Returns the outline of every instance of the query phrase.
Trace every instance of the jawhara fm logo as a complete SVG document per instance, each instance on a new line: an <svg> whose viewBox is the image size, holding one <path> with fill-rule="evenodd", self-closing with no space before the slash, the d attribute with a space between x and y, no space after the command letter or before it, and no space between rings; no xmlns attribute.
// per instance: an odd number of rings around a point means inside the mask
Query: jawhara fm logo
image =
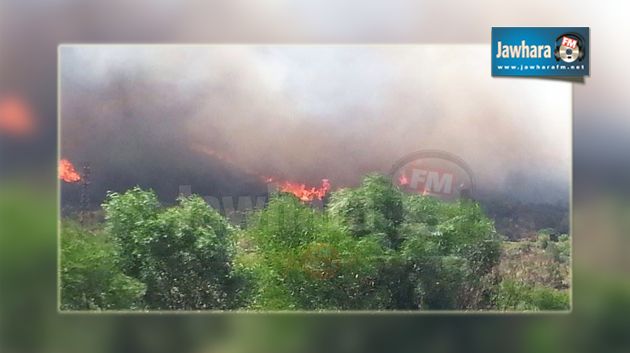
<svg viewBox="0 0 630 353"><path fill-rule="evenodd" d="M491 36L491 52L492 76L530 76L584 77L589 75L589 35L590 31L588 27L492 27Z"/></svg>
<svg viewBox="0 0 630 353"><path fill-rule="evenodd" d="M575 33L566 33L558 37L555 42L556 44L554 54L556 61L561 61L568 63L572 63L576 61L582 61L585 55L586 55L586 51L583 38L579 34Z"/></svg>

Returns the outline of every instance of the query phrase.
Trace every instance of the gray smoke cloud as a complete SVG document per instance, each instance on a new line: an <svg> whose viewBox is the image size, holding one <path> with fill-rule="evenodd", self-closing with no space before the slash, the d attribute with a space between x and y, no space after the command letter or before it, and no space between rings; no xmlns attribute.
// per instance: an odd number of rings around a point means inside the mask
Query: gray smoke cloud
<svg viewBox="0 0 630 353"><path fill-rule="evenodd" d="M409 153L424 149L440 149L460 156L473 168L480 191L506 193L525 201L550 202L568 199L571 152L571 84L554 80L491 78L488 45L348 46L267 46L221 45L216 46L61 46L61 155L76 162L89 161L93 168L95 192L141 184L172 195L179 184L192 184L194 189L210 193L239 192L260 182L257 176L272 176L315 184L328 177L335 187L356 185L363 174L374 171L387 172L395 161Z"/></svg>

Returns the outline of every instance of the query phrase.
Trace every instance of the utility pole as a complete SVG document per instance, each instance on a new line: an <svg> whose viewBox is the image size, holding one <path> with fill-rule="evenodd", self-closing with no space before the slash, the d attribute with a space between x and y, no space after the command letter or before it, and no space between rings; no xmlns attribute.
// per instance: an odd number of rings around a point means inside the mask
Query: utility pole
<svg viewBox="0 0 630 353"><path fill-rule="evenodd" d="M80 223L82 224L85 222L89 208L90 201L89 200L89 190L90 178L91 170L89 162L84 162L82 168L81 184L80 203Z"/></svg>

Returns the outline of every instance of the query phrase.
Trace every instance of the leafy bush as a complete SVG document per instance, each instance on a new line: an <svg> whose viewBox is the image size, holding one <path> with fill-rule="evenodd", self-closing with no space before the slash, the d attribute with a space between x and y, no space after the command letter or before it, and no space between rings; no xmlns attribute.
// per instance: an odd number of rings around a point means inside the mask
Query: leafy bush
<svg viewBox="0 0 630 353"><path fill-rule="evenodd" d="M388 242L389 247L396 248L400 242L398 234L399 227L404 220L403 195L387 178L374 174L365 177L361 185L354 189L343 189L332 194L328 209L329 214L343 225L352 235L359 237L370 235L377 236Z"/></svg>
<svg viewBox="0 0 630 353"><path fill-rule="evenodd" d="M106 228L117 241L121 249L120 257L126 273L139 279L147 285L146 304L153 309L227 309L236 307L240 298L240 280L232 269L232 259L234 252L232 229L226 221L200 198L196 196L179 199L179 206L161 210L156 195L152 192L135 188L123 194L110 193L103 205L106 215Z"/></svg>
<svg viewBox="0 0 630 353"><path fill-rule="evenodd" d="M498 263L500 255L500 237L496 234L492 221L485 216L479 205L471 201L463 200L453 203L445 203L435 199L418 195L406 195L405 200L405 222L402 227L402 255L408 263L411 270L409 277L417 289L411 303L425 309L480 309L491 305L492 270Z"/></svg>
<svg viewBox="0 0 630 353"><path fill-rule="evenodd" d="M542 249L546 249L549 244L551 240L550 238L550 234L546 232L540 232L538 235L537 239L537 243L538 247Z"/></svg>
<svg viewBox="0 0 630 353"><path fill-rule="evenodd" d="M428 197L405 195L384 176L368 175L358 188L335 191L324 214L310 208L289 195L280 195L272 200L267 207L256 215L248 228L247 236L252 239L255 246L247 259L257 267L258 298L254 301L260 308L337 309L437 309L472 308L491 304L488 288L492 283L489 277L499 258L499 239L491 222L475 202L466 201L450 204ZM313 273L317 273L322 278L313 278Z"/></svg>
<svg viewBox="0 0 630 353"><path fill-rule="evenodd" d="M558 241L556 246L558 250L558 255L559 261L563 262L564 263L568 263L571 255L571 242L570 238L567 234L563 234L558 237Z"/></svg>
<svg viewBox="0 0 630 353"><path fill-rule="evenodd" d="M368 175L359 186L333 192L324 211L314 209L290 194L274 194L265 208L250 215L244 229L238 231L197 196L179 199L179 205L162 209L154 192L134 188L122 194L110 193L104 204L105 230L94 235L75 226L65 226L63 233L62 290L64 307L82 309L146 308L153 309L222 309L249 308L259 310L367 310L372 309L437 310L444 309L555 310L568 308L568 261L570 254L570 239L566 234L553 239L546 230L535 239L519 242L505 242L477 202L466 200L448 203L429 197L405 194L385 176Z"/></svg>
<svg viewBox="0 0 630 353"><path fill-rule="evenodd" d="M554 230L544 229L539 231L537 237L518 241L504 243L504 252L499 271L502 281L498 288L496 298L496 309L503 310L521 311L526 310L534 311L545 310L568 310L570 306L569 294L567 290L570 286L570 270L569 266L570 252L570 239L567 235L551 236ZM527 247L527 251L514 251L514 249L523 249Z"/></svg>
<svg viewBox="0 0 630 353"><path fill-rule="evenodd" d="M305 205L291 195L281 194L272 198L268 206L250 219L250 225L245 235L253 243L255 248L240 257L239 262L249 268L256 285L255 292L251 307L258 309L302 309L307 310L330 309L374 309L387 307L388 301L387 295L380 292L376 285L379 261L386 251L377 238L368 236L361 239L353 238L341 227L324 214Z"/></svg>
<svg viewBox="0 0 630 353"><path fill-rule="evenodd" d="M500 284L496 300L497 310L525 311L556 310L568 310L570 306L569 294L565 291L560 291L545 287L536 287L527 285L511 280L504 280Z"/></svg>
<svg viewBox="0 0 630 353"><path fill-rule="evenodd" d="M103 233L91 233L84 231L77 225L73 223L63 222L61 233L61 309L76 310L139 309L143 307L143 297L146 288L143 283L122 273L116 260L116 248Z"/></svg>
<svg viewBox="0 0 630 353"><path fill-rule="evenodd" d="M503 249L498 274L505 281L515 281L529 287L544 287L552 289L564 290L570 288L570 241L568 236L562 235L555 237L550 237L543 231L535 238L528 238L517 241L507 241L502 244Z"/></svg>
<svg viewBox="0 0 630 353"><path fill-rule="evenodd" d="M141 245L145 243L147 234L151 232L149 226L156 220L160 210L160 205L156 195L152 192L147 192L137 187L127 191L123 194L113 193L108 193L106 201L102 206L106 216L106 226L108 233L113 235L120 246L121 256L120 260L123 270L128 274L135 277L139 277L142 267L142 249Z"/></svg>

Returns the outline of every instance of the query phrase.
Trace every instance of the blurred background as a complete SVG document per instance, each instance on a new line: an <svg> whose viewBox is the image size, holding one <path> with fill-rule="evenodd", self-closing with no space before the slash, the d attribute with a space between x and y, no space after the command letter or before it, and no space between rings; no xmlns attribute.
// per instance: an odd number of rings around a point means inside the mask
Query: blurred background
<svg viewBox="0 0 630 353"><path fill-rule="evenodd" d="M144 1L0 0L0 349L4 352L174 352L277 352L401 350L408 351L627 352L630 348L630 257L625 255L630 247L630 185L626 182L630 176L630 71L626 63L630 48L622 42L630 33L630 24L626 19L630 6L626 1L600 1L595 3L530 1L510 3L495 0L472 3L391 0L386 2L344 1L291 2L287 0L213 2L162 0ZM571 315L406 315L402 314L332 315L280 314L61 315L57 313L56 271L57 181L57 46L61 43L489 43L491 26L589 26L591 30L591 77L574 84L573 115L573 169L574 303Z"/></svg>

